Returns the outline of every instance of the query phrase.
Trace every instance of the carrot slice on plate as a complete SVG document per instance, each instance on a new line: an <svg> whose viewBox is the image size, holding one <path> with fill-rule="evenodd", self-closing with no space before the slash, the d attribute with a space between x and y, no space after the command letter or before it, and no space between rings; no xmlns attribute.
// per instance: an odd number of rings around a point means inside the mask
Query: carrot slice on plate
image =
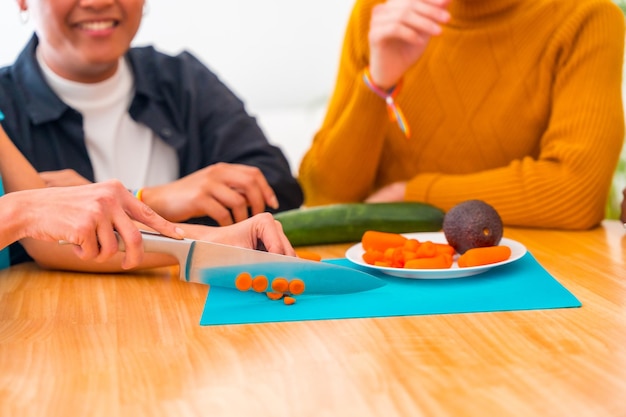
<svg viewBox="0 0 626 417"><path fill-rule="evenodd" d="M469 267L485 265L501 262L509 259L511 255L511 250L509 246L500 245L494 246L474 248L467 250L464 254L460 256L457 262L460 267Z"/></svg>

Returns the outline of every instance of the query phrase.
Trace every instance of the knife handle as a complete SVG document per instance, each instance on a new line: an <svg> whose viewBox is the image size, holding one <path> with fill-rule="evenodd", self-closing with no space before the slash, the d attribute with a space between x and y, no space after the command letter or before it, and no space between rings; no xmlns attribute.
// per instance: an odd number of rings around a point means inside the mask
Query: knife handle
<svg viewBox="0 0 626 417"><path fill-rule="evenodd" d="M179 263L179 279L187 281L187 266L189 254L194 240L186 239L176 239L165 236L155 232L141 230L143 246L144 252L161 253L169 254L176 257ZM125 252L125 246L123 241L117 232L115 233L118 243L118 249Z"/></svg>

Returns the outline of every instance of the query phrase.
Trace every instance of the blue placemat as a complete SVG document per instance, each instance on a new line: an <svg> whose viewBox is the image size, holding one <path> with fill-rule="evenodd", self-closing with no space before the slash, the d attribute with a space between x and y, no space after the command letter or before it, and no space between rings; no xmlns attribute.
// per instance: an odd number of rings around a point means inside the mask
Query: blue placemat
<svg viewBox="0 0 626 417"><path fill-rule="evenodd" d="M378 277L387 280L388 285L374 290L351 294L298 296L296 304L288 306L281 301L272 301L262 294L215 287L210 289L200 323L202 325L216 325L295 321L420 315L562 308L581 307L580 301L545 270L528 252L520 260L471 277L434 280L393 278L383 274L373 273ZM365 270L345 259L336 259L329 262Z"/></svg>

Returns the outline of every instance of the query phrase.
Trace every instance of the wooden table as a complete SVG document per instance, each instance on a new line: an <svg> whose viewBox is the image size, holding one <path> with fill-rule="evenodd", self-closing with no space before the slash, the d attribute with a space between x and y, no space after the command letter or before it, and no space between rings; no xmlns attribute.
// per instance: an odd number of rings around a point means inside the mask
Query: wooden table
<svg viewBox="0 0 626 417"><path fill-rule="evenodd" d="M582 301L583 308L473 314L443 315L205 327L198 326L208 288L176 280L176 267L132 275L91 275L42 271L29 263L0 272L0 416L357 416L500 416L626 416L626 232L619 222L606 222L598 229L582 232L506 229L505 236L523 242L539 262ZM327 257L341 257L349 244L312 248Z"/></svg>

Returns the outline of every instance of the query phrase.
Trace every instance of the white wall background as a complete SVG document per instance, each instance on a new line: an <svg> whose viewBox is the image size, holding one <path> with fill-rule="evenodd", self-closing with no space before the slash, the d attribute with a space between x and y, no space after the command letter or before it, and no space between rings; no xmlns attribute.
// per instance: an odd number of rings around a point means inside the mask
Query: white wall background
<svg viewBox="0 0 626 417"><path fill-rule="evenodd" d="M287 156L295 173L302 155L308 146L324 114L324 109L335 79L342 39L353 0L319 0L308 2L296 0L229 0L225 1L205 0L147 0L148 10L135 41L136 45L153 44L162 51L176 53L184 49L191 51L220 76L222 80L244 100L250 113L255 115L271 142L281 147ZM21 24L17 1L3 0L0 4L0 65L8 65L14 60L32 34L33 29L30 23Z"/></svg>

